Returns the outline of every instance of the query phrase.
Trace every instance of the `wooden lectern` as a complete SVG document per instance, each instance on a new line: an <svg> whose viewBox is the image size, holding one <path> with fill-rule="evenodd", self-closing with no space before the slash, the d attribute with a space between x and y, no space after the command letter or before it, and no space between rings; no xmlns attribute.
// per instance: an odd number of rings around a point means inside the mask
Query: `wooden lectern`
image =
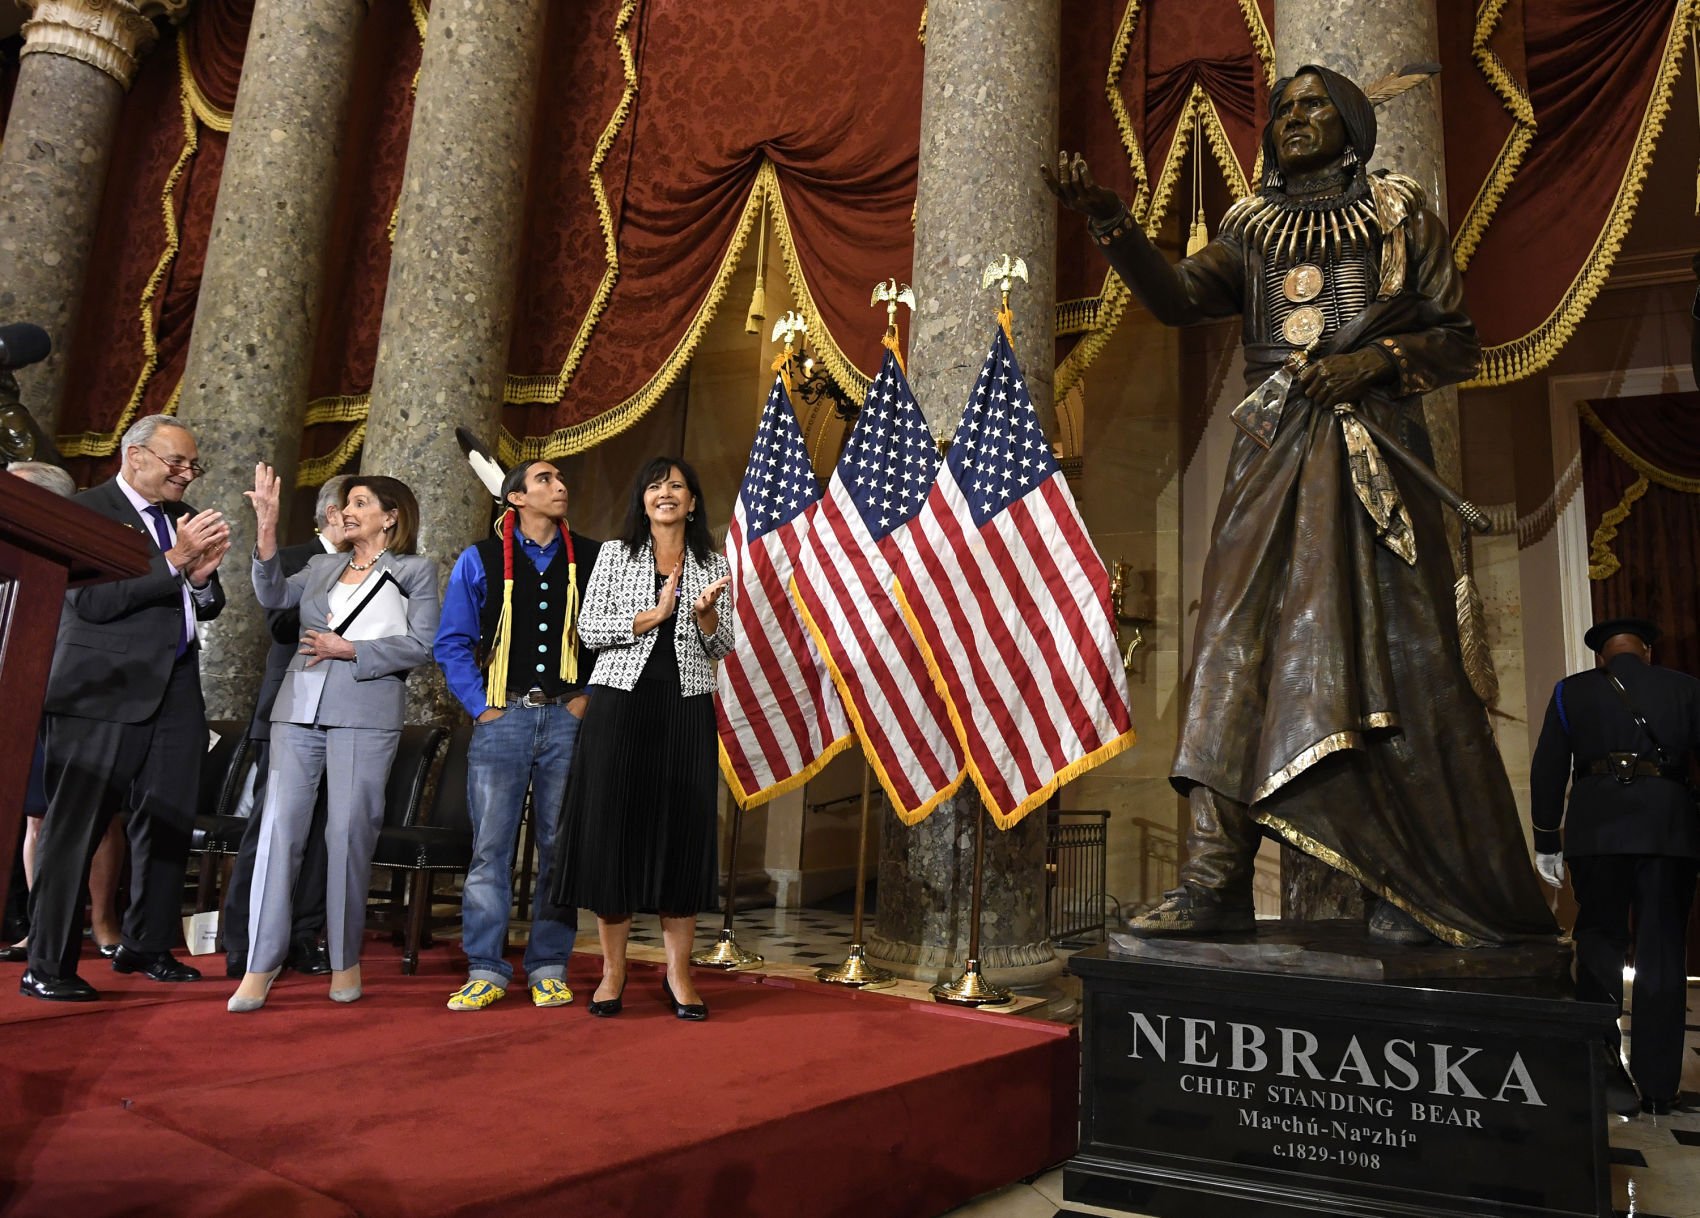
<svg viewBox="0 0 1700 1218"><path fill-rule="evenodd" d="M0 473L0 884L0 907L4 904L19 837L25 790L66 588L145 575L151 558L144 535L17 477Z"/></svg>

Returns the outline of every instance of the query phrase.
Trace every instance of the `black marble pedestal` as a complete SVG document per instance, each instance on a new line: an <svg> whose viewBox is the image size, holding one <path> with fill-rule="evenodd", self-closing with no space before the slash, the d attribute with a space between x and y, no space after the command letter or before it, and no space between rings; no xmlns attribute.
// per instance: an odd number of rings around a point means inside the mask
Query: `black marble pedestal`
<svg viewBox="0 0 1700 1218"><path fill-rule="evenodd" d="M1554 978L1361 979L1327 976L1119 957L1103 946L1071 958L1084 989L1081 1150L1064 1168L1065 1200L1168 1218L1290 1218L1325 1214L1376 1218L1589 1216L1610 1214L1604 1086L1608 1069L1602 1047L1615 1032L1613 1008L1574 1001L1567 984ZM1326 955L1352 956L1335 935Z"/></svg>

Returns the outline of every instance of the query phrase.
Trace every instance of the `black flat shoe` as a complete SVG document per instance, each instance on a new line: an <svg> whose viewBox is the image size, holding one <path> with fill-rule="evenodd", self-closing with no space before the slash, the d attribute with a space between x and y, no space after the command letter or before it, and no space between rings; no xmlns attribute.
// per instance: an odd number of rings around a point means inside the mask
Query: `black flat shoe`
<svg viewBox="0 0 1700 1218"><path fill-rule="evenodd" d="M27 945L8 945L0 948L0 962L22 962L28 960L28 950Z"/></svg>
<svg viewBox="0 0 1700 1218"><path fill-rule="evenodd" d="M97 944L97 952L103 958L110 960L116 958L121 944L117 943L112 943L108 944Z"/></svg>
<svg viewBox="0 0 1700 1218"><path fill-rule="evenodd" d="M99 1000L99 993L85 981L74 974L66 977L56 977L26 969L20 980L19 991L21 995L49 1001L80 1002L90 1002Z"/></svg>
<svg viewBox="0 0 1700 1218"><path fill-rule="evenodd" d="M120 945L112 959L113 972L124 974L141 974L158 982L185 982L198 980L202 977L199 971L176 960L169 951L154 953L139 952Z"/></svg>
<svg viewBox="0 0 1700 1218"><path fill-rule="evenodd" d="M614 998L600 1001L593 998L588 1004L587 1009L591 1015L599 1017L611 1017L619 1015L623 1008L623 997L624 983L620 991Z"/></svg>
<svg viewBox="0 0 1700 1218"><path fill-rule="evenodd" d="M708 1009L706 1003L687 1004L679 1002L670 987L670 981L664 978L663 985L663 996L677 1018L692 1021L703 1021L708 1017Z"/></svg>

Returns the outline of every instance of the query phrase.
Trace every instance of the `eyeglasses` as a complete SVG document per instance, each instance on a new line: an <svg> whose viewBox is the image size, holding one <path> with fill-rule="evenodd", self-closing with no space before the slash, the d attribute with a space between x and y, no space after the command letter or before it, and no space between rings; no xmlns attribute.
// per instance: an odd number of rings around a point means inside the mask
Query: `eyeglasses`
<svg viewBox="0 0 1700 1218"><path fill-rule="evenodd" d="M144 445L135 446L153 455L169 468L174 473L181 473L187 471L195 478L203 477L208 471L206 467L195 460L184 462L169 458Z"/></svg>

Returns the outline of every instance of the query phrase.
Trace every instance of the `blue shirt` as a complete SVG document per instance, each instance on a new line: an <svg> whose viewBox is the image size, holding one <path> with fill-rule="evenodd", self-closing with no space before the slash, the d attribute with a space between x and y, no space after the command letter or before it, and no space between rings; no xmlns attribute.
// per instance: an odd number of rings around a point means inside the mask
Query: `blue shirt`
<svg viewBox="0 0 1700 1218"><path fill-rule="evenodd" d="M485 674L476 660L481 636L481 618L488 591L484 565L475 547L469 547L457 559L443 596L440 623L432 654L443 672L450 691L475 720L488 709ZM514 538L519 550L542 574L562 549L562 534L559 528L550 543L540 546L516 529Z"/></svg>

